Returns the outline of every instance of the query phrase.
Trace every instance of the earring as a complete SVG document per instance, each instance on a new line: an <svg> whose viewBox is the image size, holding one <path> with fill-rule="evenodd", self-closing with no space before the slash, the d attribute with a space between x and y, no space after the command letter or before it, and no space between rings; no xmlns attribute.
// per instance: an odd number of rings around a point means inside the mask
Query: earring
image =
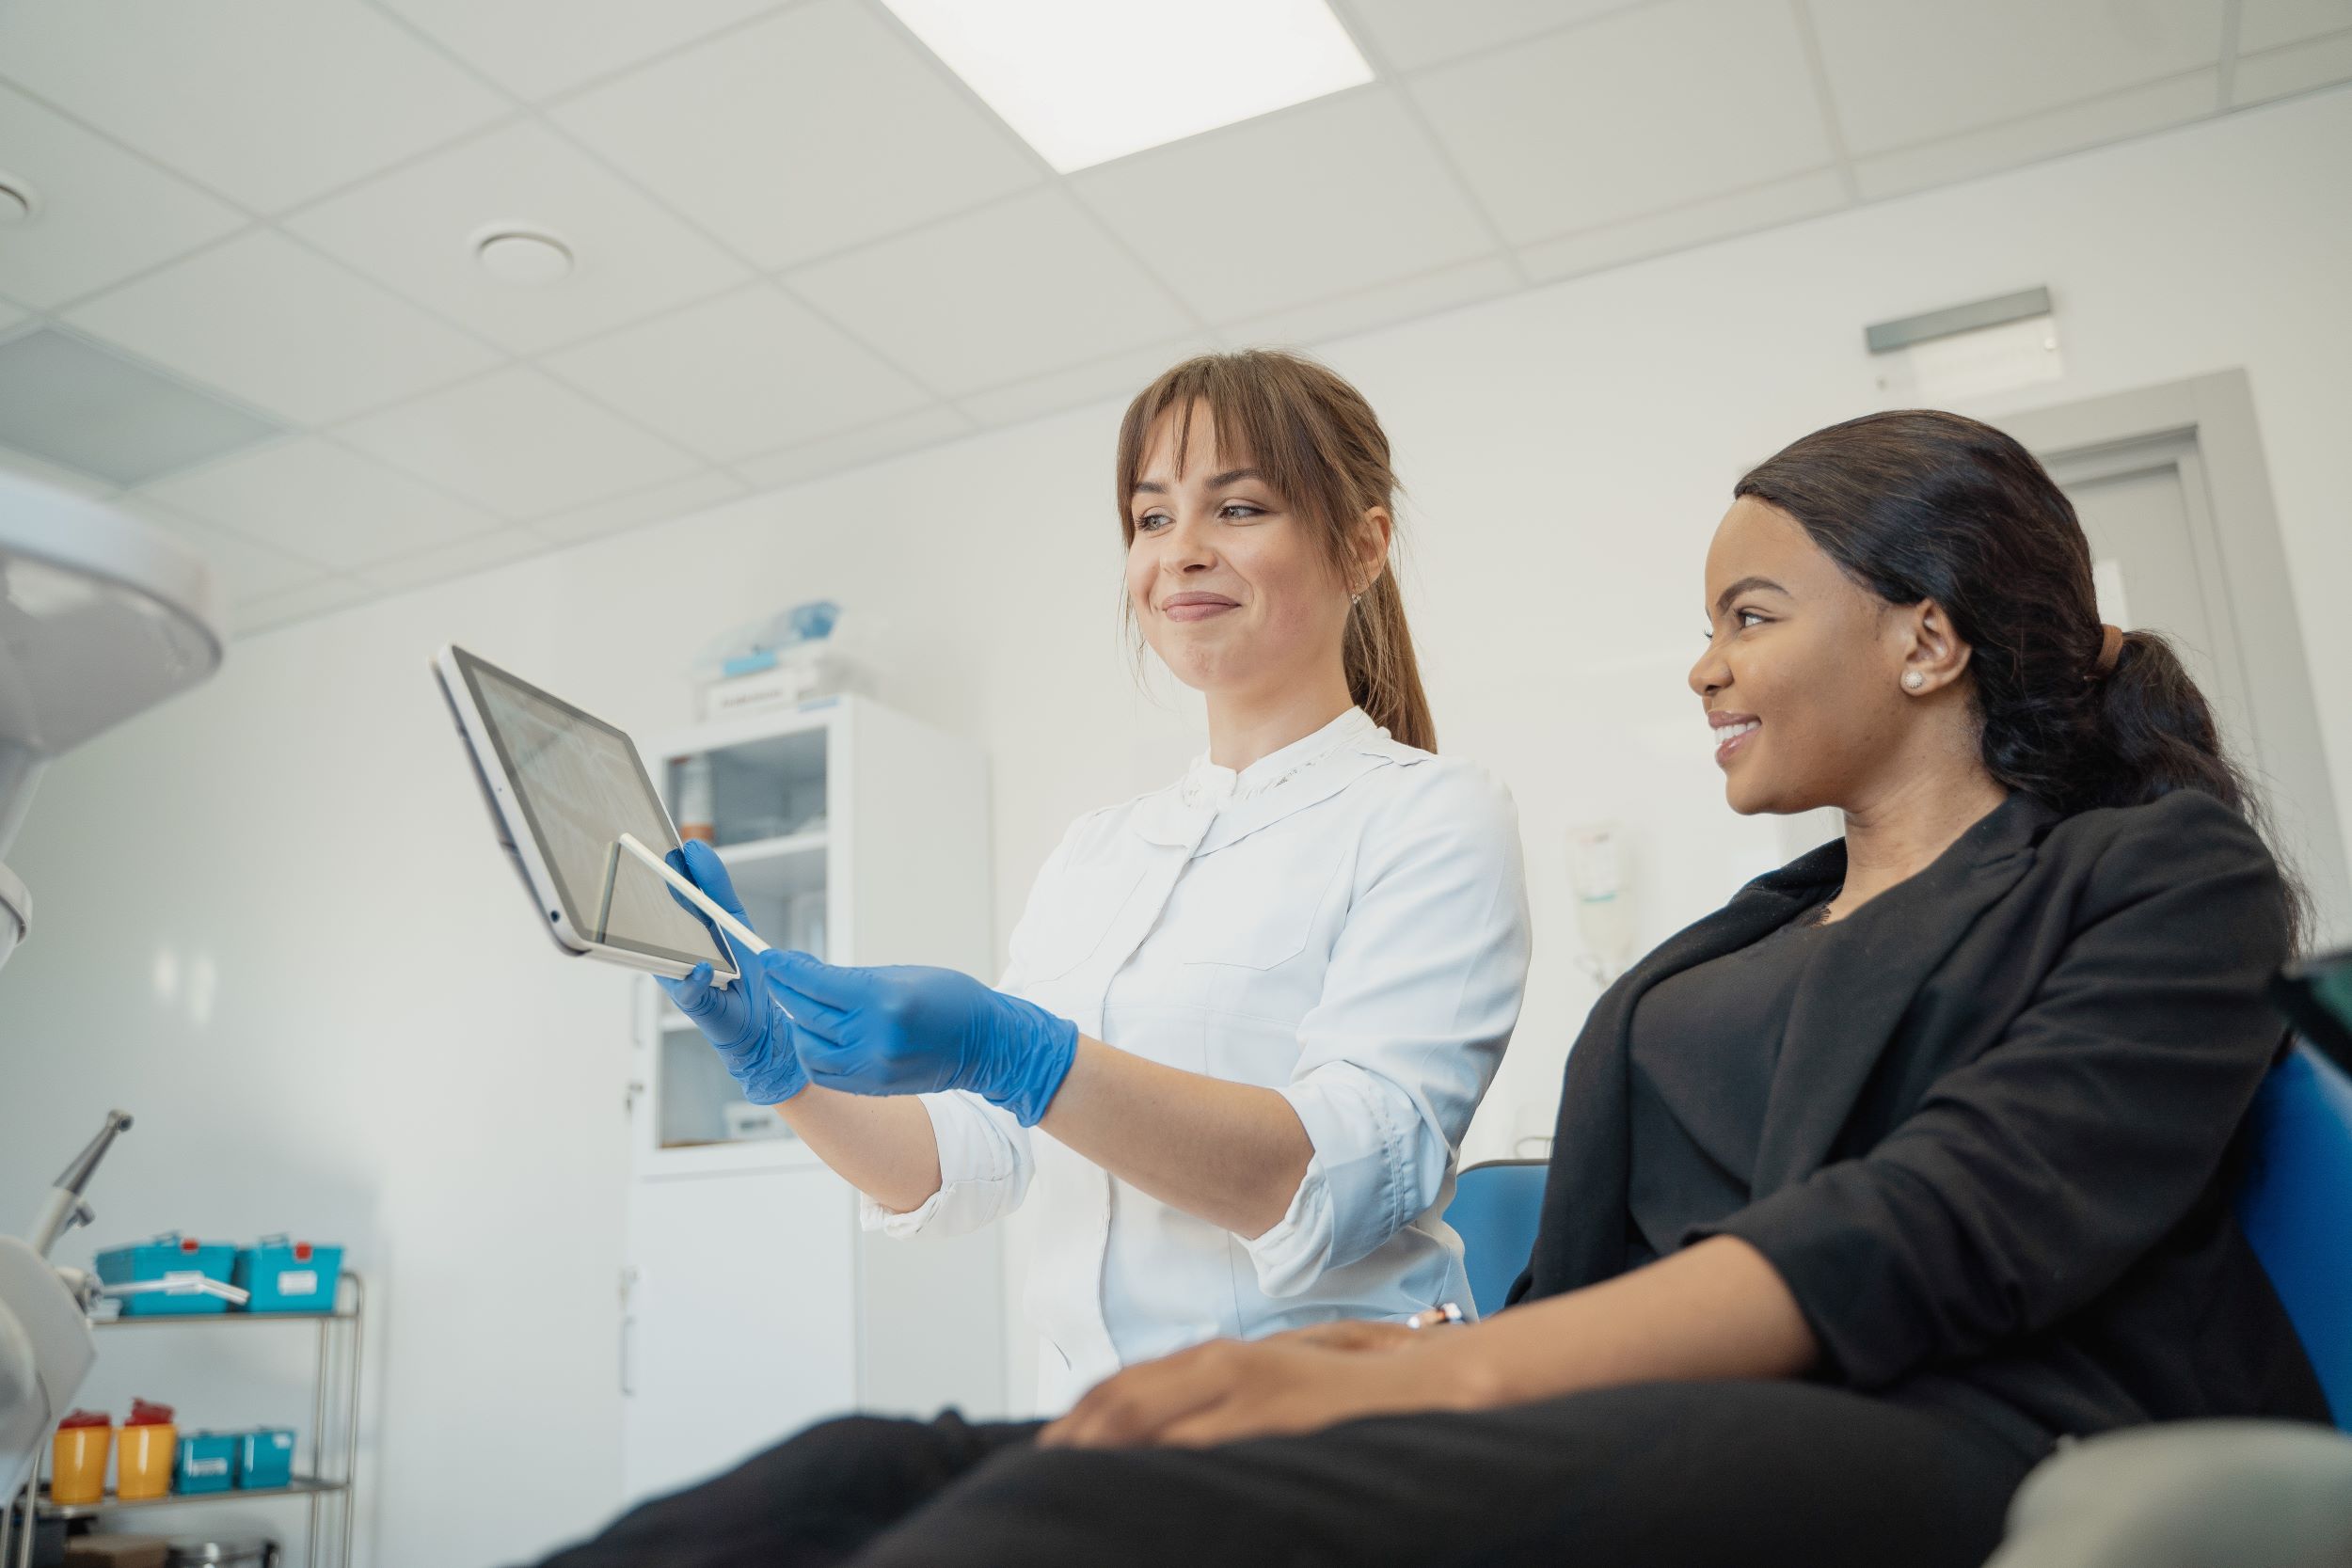
<svg viewBox="0 0 2352 1568"><path fill-rule="evenodd" d="M1903 675L1901 683L1906 689L1915 692L1924 687L1926 680L1924 673L1915 670L1907 673Z"/></svg>
<svg viewBox="0 0 2352 1568"><path fill-rule="evenodd" d="M1351 607L1360 605L1361 594L1359 593L1351 594Z"/></svg>

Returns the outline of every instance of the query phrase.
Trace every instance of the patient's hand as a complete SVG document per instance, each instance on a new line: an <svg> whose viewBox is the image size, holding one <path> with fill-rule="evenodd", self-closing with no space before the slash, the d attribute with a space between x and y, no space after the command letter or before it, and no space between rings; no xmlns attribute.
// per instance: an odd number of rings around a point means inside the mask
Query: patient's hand
<svg viewBox="0 0 2352 1568"><path fill-rule="evenodd" d="M1415 1332L1400 1323L1345 1319L1284 1331L1263 1338L1262 1343L1300 1344L1344 1351L1373 1351L1394 1350L1420 1342Z"/></svg>
<svg viewBox="0 0 2352 1568"><path fill-rule="evenodd" d="M1259 1436L1312 1432L1348 1419L1423 1410L1466 1408L1470 1402L1450 1354L1466 1332L1416 1333L1395 1324L1346 1323L1316 1325L1257 1341L1219 1340L1123 1370L1092 1388L1066 1417L1044 1429L1039 1442L1046 1447L1208 1446Z"/></svg>

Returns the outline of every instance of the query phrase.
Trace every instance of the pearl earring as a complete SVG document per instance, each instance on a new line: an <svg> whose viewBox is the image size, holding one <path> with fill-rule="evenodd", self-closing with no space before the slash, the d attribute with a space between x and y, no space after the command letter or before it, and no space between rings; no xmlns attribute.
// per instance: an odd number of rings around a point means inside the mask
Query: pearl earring
<svg viewBox="0 0 2352 1568"><path fill-rule="evenodd" d="M1916 691L1925 686L1925 676L1920 671L1911 671L1903 675L1901 684L1908 690Z"/></svg>

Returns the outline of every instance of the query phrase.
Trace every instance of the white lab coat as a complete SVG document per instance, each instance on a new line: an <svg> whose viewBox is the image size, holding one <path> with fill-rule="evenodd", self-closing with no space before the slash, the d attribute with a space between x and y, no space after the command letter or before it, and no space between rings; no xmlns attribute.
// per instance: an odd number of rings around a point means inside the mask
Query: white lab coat
<svg viewBox="0 0 2352 1568"><path fill-rule="evenodd" d="M1119 1049L1189 1071L1275 1088L1295 1107L1313 1148L1308 1170L1283 1219L1251 1241L1152 1198L971 1094L924 1096L939 1143L943 1187L917 1211L898 1214L867 1202L864 1223L896 1236L968 1231L1030 1200L1044 1209L1025 1305L1041 1338L1040 1408L1056 1412L1116 1369L1216 1337L1251 1337L1341 1317L1397 1319L1443 1301L1470 1302L1458 1237L1442 1223L1460 1142L1518 1018L1530 944L1517 815L1505 787L1477 766L1398 744L1358 708L1239 773L1200 761L1178 784L1078 819L1041 871L1013 938L1002 989L1039 1004Z"/></svg>

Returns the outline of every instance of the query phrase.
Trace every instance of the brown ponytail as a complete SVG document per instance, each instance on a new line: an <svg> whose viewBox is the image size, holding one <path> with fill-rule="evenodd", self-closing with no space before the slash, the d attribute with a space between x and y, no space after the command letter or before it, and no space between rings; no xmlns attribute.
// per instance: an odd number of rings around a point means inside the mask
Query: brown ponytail
<svg viewBox="0 0 2352 1568"><path fill-rule="evenodd" d="M1365 513L1377 506L1392 512L1396 483L1385 434L1368 403L1355 388L1326 367L1302 356L1264 349L1200 356L1168 369L1132 401L1121 423L1118 448L1116 501L1124 541L1132 543L1135 527L1129 505L1153 425L1163 413L1174 412L1179 451L1184 447L1196 404L1211 410L1220 449L1247 452L1278 495L1317 526L1327 559L1337 573L1353 566L1352 542ZM1394 572L1386 568L1350 610L1343 641L1343 663L1351 698L1398 741L1434 752L1437 739Z"/></svg>

